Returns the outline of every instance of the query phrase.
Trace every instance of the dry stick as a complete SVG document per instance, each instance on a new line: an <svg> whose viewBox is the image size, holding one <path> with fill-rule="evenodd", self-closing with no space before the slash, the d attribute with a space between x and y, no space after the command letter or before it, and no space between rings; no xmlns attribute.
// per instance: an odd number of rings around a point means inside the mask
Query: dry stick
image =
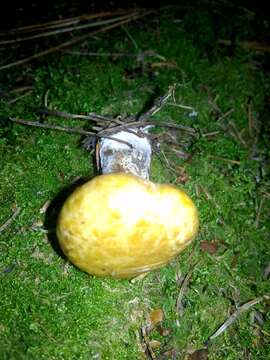
<svg viewBox="0 0 270 360"><path fill-rule="evenodd" d="M219 131L215 131L211 132L202 134L202 137L209 137L217 135L221 132Z"/></svg>
<svg viewBox="0 0 270 360"><path fill-rule="evenodd" d="M14 212L12 215L5 223L0 226L0 233L6 229L18 215L20 213L21 209L18 207Z"/></svg>
<svg viewBox="0 0 270 360"><path fill-rule="evenodd" d="M144 343L145 347L145 355L151 360L155 360L157 359L150 344L150 339L148 338L145 326L142 326L141 329L141 333L142 339Z"/></svg>
<svg viewBox="0 0 270 360"><path fill-rule="evenodd" d="M129 127L144 127L150 125L152 125L158 127L172 128L174 129L183 130L188 132L193 135L196 135L196 131L192 128L187 126L170 123L161 122L147 121L131 121L133 122L128 122L124 125L115 126L114 128L107 129L102 132L105 133L111 133L115 131L116 129L119 130L125 129Z"/></svg>
<svg viewBox="0 0 270 360"><path fill-rule="evenodd" d="M9 104L9 105L14 103L23 98L26 97L32 93L32 90L30 90L21 95L15 98L8 101L7 104Z"/></svg>
<svg viewBox="0 0 270 360"><path fill-rule="evenodd" d="M262 200L261 198L257 213L255 221L255 227L258 228L259 226L260 219L262 207L263 203L265 199L265 196L262 196Z"/></svg>
<svg viewBox="0 0 270 360"><path fill-rule="evenodd" d="M208 343L223 333L228 327L232 325L235 321L243 312L247 310L251 307L257 304L263 300L268 298L268 296L262 296L257 298L256 298L240 306L214 333L214 334L210 336L206 343Z"/></svg>
<svg viewBox="0 0 270 360"><path fill-rule="evenodd" d="M215 159L220 160L234 164L239 165L241 164L241 162L236 160L228 159L220 156L210 155L209 156L209 157Z"/></svg>
<svg viewBox="0 0 270 360"><path fill-rule="evenodd" d="M211 202L220 213L219 216L219 221L223 224L221 225L226 226L226 224L221 214L221 209L220 207L209 192L200 184L198 184L199 187L204 194L207 200L211 201Z"/></svg>
<svg viewBox="0 0 270 360"><path fill-rule="evenodd" d="M196 266L199 264L200 260L193 265L191 270L186 274L182 283L176 303L176 309L177 313L181 316L183 312L184 308L182 303L183 297L187 291L188 284L192 274Z"/></svg>
<svg viewBox="0 0 270 360"><path fill-rule="evenodd" d="M242 46L242 47L257 51L268 52L270 52L270 46L266 44L259 43L254 41L255 42L249 41L242 41L238 43ZM219 45L220 44L230 46L232 45L232 41L230 40L220 39L217 41Z"/></svg>
<svg viewBox="0 0 270 360"><path fill-rule="evenodd" d="M131 127L143 127L149 125L154 125L158 127L165 127L183 130L195 135L196 131L191 127L165 122L143 121L138 121L131 117L124 120L126 121L122 121L116 118L111 118L93 113L89 113L88 115L84 115L72 114L64 111L45 109L37 111L40 115L49 115L62 117L72 119L90 120L96 122L100 122L104 121L118 124L117 125L108 129L101 130L104 133L110 133Z"/></svg>
<svg viewBox="0 0 270 360"><path fill-rule="evenodd" d="M253 124L252 109L252 107L250 103L248 105L248 122L249 136L252 137L253 133L252 135Z"/></svg>
<svg viewBox="0 0 270 360"><path fill-rule="evenodd" d="M171 87L170 85L168 92L163 96L159 98L155 101L153 106L147 111L138 118L138 122L139 121L143 122L144 121L148 118L152 116L162 109L161 108L166 104L166 103L171 96L176 86L177 85L172 85Z"/></svg>
<svg viewBox="0 0 270 360"><path fill-rule="evenodd" d="M11 29L3 32L0 32L0 36L2 37L9 36L13 36L18 34L19 33L28 33L42 31L48 29L52 29L71 25L76 24L81 20L74 18L70 18L68 19L58 20L46 23L41 23L32 25L28 25L28 26Z"/></svg>
<svg viewBox="0 0 270 360"><path fill-rule="evenodd" d="M62 33L75 31L89 28L116 22L122 20L126 19L130 17L130 15L126 15L119 17L115 18L106 20L97 21L93 23L80 25L76 26L68 27L61 29L48 32L46 32L39 34L16 39L6 40L0 41L0 45L12 44L40 38L60 34Z"/></svg>
<svg viewBox="0 0 270 360"><path fill-rule="evenodd" d="M84 115L72 114L64 111L45 109L43 109L36 112L40 115L44 115L57 116L62 118L78 120L88 120L99 123L105 123L109 124L106 126L111 127L116 125L114 124L122 125L125 123L117 118L110 118L100 115L93 113L89 113L88 115ZM92 130L94 130L101 133L99 134L101 134L104 129L104 128L100 126L92 126ZM133 131L129 129L130 130L126 130L126 131L134 133L135 135L139 135Z"/></svg>
<svg viewBox="0 0 270 360"><path fill-rule="evenodd" d="M176 309L177 313L181 316L183 312L184 308L182 302L182 300L184 295L187 291L188 284L194 269L193 267L185 276L180 289L176 304Z"/></svg>
<svg viewBox="0 0 270 360"><path fill-rule="evenodd" d="M52 125L39 123L39 122L23 120L24 119L11 118L7 119L11 121L20 124L36 127L55 130L65 132L92 136L98 138L105 138L119 142L120 142L130 147L132 147L132 145L126 141L122 140L112 137L104 135L99 135L93 132L87 131L83 129L74 128L70 128L65 126Z"/></svg>
<svg viewBox="0 0 270 360"><path fill-rule="evenodd" d="M217 120L217 122L219 122L225 118L229 115L234 111L234 108L233 108L229 110L220 116Z"/></svg>
<svg viewBox="0 0 270 360"><path fill-rule="evenodd" d="M15 93L15 94L23 92L29 90L33 90L34 87L32 86L23 86L21 87L15 88L10 91L11 93Z"/></svg>
<svg viewBox="0 0 270 360"><path fill-rule="evenodd" d="M234 122L233 121L229 121L228 124L231 128L233 131L235 135L242 145L246 148L248 147L246 143L239 132Z"/></svg>
<svg viewBox="0 0 270 360"><path fill-rule="evenodd" d="M33 60L49 54L60 50L66 47L76 44L85 40L89 38L90 37L92 37L98 33L104 32L111 29L118 27L124 24L142 17L146 16L154 11L152 10L141 14L133 15L131 16L127 19L100 29L76 38L68 41L59 45L38 53L26 58L16 61L12 63L1 66L0 69L1 70L7 69L16 66L24 64Z"/></svg>
<svg viewBox="0 0 270 360"><path fill-rule="evenodd" d="M136 57L140 58L147 57L154 57L161 58L162 60L165 58L160 55L154 52L150 52L132 53L117 53L91 52L71 51L65 51L66 54L76 55L83 56L87 56L106 57Z"/></svg>
<svg viewBox="0 0 270 360"><path fill-rule="evenodd" d="M50 89L47 89L47 90L44 97L44 106L47 107L48 105L48 98L50 91Z"/></svg>
<svg viewBox="0 0 270 360"><path fill-rule="evenodd" d="M36 112L40 115L45 115L61 117L68 119L89 120L96 122L102 121L106 121L111 122L113 119L108 118L104 116L98 115L93 113L89 113L89 115L73 114L64 111L45 109L41 109L43 110L39 110Z"/></svg>
<svg viewBox="0 0 270 360"><path fill-rule="evenodd" d="M79 21L95 19L96 18L106 17L108 16L119 15L128 13L128 11L124 10L115 10L117 11L109 12L104 12L92 14L87 14L69 18L66 19L56 20L48 22L35 24L17 28L9 30L4 32L0 32L0 36L5 36L15 34L22 32L28 32L39 31L41 30L54 28L61 27L73 24L77 24Z"/></svg>
<svg viewBox="0 0 270 360"><path fill-rule="evenodd" d="M181 109L191 110L195 110L194 107L184 105L175 103L168 102L167 105L178 107L183 108Z"/></svg>

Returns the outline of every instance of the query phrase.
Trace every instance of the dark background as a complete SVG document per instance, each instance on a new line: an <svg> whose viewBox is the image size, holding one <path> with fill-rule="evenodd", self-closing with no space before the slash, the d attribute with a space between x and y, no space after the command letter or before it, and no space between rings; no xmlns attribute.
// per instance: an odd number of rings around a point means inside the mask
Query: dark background
<svg viewBox="0 0 270 360"><path fill-rule="evenodd" d="M79 15L83 13L88 13L109 10L114 10L117 8L132 8L136 7L151 8L156 8L162 6L176 5L179 6L179 10L184 11L188 9L192 9L196 11L206 8L210 11L218 6L224 11L228 21L237 13L239 7L243 7L251 11L255 11L259 22L266 20L268 16L267 5L267 1L263 2L259 1L250 1L206 0L199 0L187 1L175 0L167 1L163 0L153 1L142 0L132 1L119 0L105 1L90 1L84 0L78 1L56 0L49 0L19 1L9 0L1 4L0 17L0 26L2 30L30 24L58 19L62 17L66 17Z"/></svg>

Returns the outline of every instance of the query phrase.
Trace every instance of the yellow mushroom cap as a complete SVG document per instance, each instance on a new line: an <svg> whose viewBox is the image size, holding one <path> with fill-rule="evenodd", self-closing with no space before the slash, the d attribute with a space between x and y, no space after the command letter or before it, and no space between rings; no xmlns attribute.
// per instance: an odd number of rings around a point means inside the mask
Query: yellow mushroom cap
<svg viewBox="0 0 270 360"><path fill-rule="evenodd" d="M59 215L57 227L57 234L61 248L70 261L83 271L98 276L108 276L116 278L130 278L159 267L165 264L178 254L192 241L198 230L199 223L197 209L192 201L185 192L172 185L159 185L130 174L122 173L114 173L98 176L78 188L66 200Z"/></svg>

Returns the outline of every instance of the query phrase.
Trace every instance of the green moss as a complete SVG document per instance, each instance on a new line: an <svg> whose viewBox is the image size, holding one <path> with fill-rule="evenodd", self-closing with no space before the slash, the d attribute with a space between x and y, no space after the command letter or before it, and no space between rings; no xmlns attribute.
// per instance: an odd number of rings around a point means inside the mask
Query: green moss
<svg viewBox="0 0 270 360"><path fill-rule="evenodd" d="M137 359L141 357L137 336L140 327L146 324L151 309L162 308L165 315L163 327L170 329L170 335L163 337L156 331L149 335L163 343L157 354L174 347L182 354L190 347L199 348L228 317L237 305L267 293L270 284L263 276L263 270L269 261L268 235L269 231L269 203L265 197L258 219L258 211L262 197L269 185L269 174L263 163L250 159L250 149L222 128L218 118L227 111L234 109L226 120L233 122L249 145L247 111L247 104L252 100L253 112L258 121L263 110L265 94L269 86L261 71L253 66L249 56L225 57L216 51L206 56L201 49L206 35L213 41L214 33L207 15L197 25L203 27L198 43L187 31L189 23L173 22L173 14L164 16L159 24L145 23L127 26L141 50L154 50L175 66L167 66L152 58L146 58L144 72L135 59L94 59L65 53L48 57L44 62L22 76L31 74L33 90L29 96L17 101L12 107L3 99L0 105L1 117L12 116L36 120L35 110L44 107L45 93L50 108L76 113L94 112L105 114L137 114L153 96L164 93L172 83L177 83L175 98L177 103L190 106L197 111L198 117L190 117L190 110L168 105L155 117L195 127L200 135L185 150L194 153L190 161L186 162L166 152L168 159L186 170L189 181L183 186L196 203L200 216L200 233L192 245L170 264L139 282L119 281L90 277L66 262L58 248L53 232L59 206L79 178L86 179L94 175L91 156L82 149L80 136L7 124L2 126L0 146L1 168L0 196L1 202L0 225L11 216L13 209L20 208L20 213L0 235L0 359L35 359ZM257 359L266 359L269 354L269 319L263 303L256 306L265 316L263 331L258 336L258 326L251 322L248 313L242 315L236 323L211 343L209 349L210 359L240 359L246 348ZM125 51L130 52L130 40L120 31L102 35L90 43L88 49ZM151 175L153 181L177 183L177 176L166 167L162 154L154 154ZM176 314L176 303L179 292L175 274L185 274L192 271L190 282L183 300L185 307L182 315ZM214 256L200 250L200 241L217 241L220 246ZM77 122L50 117L47 122L78 126ZM40 211L47 201L53 202L45 215ZM258 147L263 154L266 140L259 138ZM7 87L17 86L11 75ZM210 132L217 132L212 138L203 135ZM88 123L82 122L79 126L86 127ZM221 113L216 113L215 104Z"/></svg>

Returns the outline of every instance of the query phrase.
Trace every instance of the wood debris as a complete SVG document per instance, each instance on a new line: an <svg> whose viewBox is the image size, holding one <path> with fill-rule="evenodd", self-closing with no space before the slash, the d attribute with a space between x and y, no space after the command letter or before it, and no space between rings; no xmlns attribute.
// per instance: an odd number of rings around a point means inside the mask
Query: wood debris
<svg viewBox="0 0 270 360"><path fill-rule="evenodd" d="M14 211L10 218L7 219L0 227L0 233L7 229L11 224L14 220L19 214L21 210L19 207L16 207L14 210Z"/></svg>
<svg viewBox="0 0 270 360"><path fill-rule="evenodd" d="M249 309L255 305L265 300L269 299L269 297L267 296L261 296L245 303L239 307L233 313L209 338L206 343L208 344L209 342L213 340L220 335L230 327L238 318L241 314Z"/></svg>

